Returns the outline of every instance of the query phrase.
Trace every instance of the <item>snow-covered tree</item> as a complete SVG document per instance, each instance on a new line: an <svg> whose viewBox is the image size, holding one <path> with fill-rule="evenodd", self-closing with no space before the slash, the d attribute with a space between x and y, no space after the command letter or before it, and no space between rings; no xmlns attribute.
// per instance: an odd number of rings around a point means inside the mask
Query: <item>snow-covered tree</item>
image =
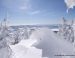
<svg viewBox="0 0 75 58"><path fill-rule="evenodd" d="M14 39L14 42L11 43L14 45L20 42L21 38L20 37L20 31L18 30L13 33L13 38L11 39Z"/></svg>
<svg viewBox="0 0 75 58"><path fill-rule="evenodd" d="M74 42L74 34L73 25L74 21L72 19L70 26L69 24L68 33L68 37L71 42Z"/></svg>
<svg viewBox="0 0 75 58"><path fill-rule="evenodd" d="M7 20L5 18L2 23L1 21L0 32L0 53L1 51L0 56L2 58L10 58L11 54L12 51L7 43L7 41L6 37L10 35L8 35L9 31L8 33L8 28L6 24Z"/></svg>
<svg viewBox="0 0 75 58"><path fill-rule="evenodd" d="M59 34L65 39L71 41L69 42L74 42L74 35L73 24L73 20L68 24L67 20L63 18L62 20L63 24L62 22L60 29L59 27Z"/></svg>
<svg viewBox="0 0 75 58"><path fill-rule="evenodd" d="M20 34L22 39L28 39L29 35L28 29L27 28L24 28L20 29Z"/></svg>

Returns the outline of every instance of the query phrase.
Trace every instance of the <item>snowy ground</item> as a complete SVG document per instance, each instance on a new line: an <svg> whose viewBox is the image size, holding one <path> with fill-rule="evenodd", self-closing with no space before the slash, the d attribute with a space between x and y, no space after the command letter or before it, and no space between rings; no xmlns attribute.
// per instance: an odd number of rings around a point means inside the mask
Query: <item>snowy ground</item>
<svg viewBox="0 0 75 58"><path fill-rule="evenodd" d="M32 34L32 36L33 38L36 38L37 35L37 39L39 39L36 44L36 42L34 46L37 47L38 49L42 49L42 55L43 57L49 57L49 58L65 58L66 57L66 58L75 58L75 56L73 57L73 56L55 56L55 55L74 55L75 53L74 53L74 48L73 45L69 42L61 38L61 37L52 32L50 29L45 28L35 31L34 34ZM34 36L34 37L33 36Z"/></svg>
<svg viewBox="0 0 75 58"><path fill-rule="evenodd" d="M47 28L38 28L40 29L36 29L36 31L35 31L30 35L29 39L23 39L17 44L13 45L9 45L12 50L12 53L11 58L75 58L75 56L55 56L58 55L74 55L75 54L74 51L74 46L69 42L63 39L59 36L53 32L51 32L53 31ZM0 53L0 57L3 58L2 55L2 53ZM0 50L0 52L2 51L4 50ZM6 53L5 53L6 55L8 54Z"/></svg>
<svg viewBox="0 0 75 58"><path fill-rule="evenodd" d="M27 40L23 40L19 43L15 45L11 45L13 46L10 45L10 46L13 52L12 58L43 58L41 57L42 53L42 50L40 49L38 49L34 47L32 47L32 43L33 45L35 41L36 42L34 39L29 39Z"/></svg>

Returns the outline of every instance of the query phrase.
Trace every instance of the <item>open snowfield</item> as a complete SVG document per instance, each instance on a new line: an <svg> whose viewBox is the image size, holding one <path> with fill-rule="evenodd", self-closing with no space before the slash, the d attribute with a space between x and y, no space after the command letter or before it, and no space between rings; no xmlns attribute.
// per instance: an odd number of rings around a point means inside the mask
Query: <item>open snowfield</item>
<svg viewBox="0 0 75 58"><path fill-rule="evenodd" d="M11 47L12 52L10 53L12 53L11 58L75 58L74 53L75 55L74 48L73 44L72 44L64 39L63 39L51 30L52 29L46 28L39 28L37 29L33 32L32 33L29 37L28 39L23 39L17 44L13 45L9 45L10 49ZM8 51L9 53L8 49L4 48L5 49L0 50L2 53L0 53L0 57L2 57L3 58L4 55L4 57L5 58L5 57L8 58L10 58L6 56L8 56ZM62 56L56 56L58 55L64 55ZM3 55L2 54L3 52L5 54ZM67 55L69 56L66 56ZM72 55L74 56L71 56Z"/></svg>
<svg viewBox="0 0 75 58"><path fill-rule="evenodd" d="M58 55L74 55L74 48L72 44L70 42L66 41L58 36L53 32L49 29L47 28L41 28L39 29L32 33L32 34L29 39L23 40L21 40L21 42L15 45L10 46L13 52L13 58L48 58L46 57L51 58L75 58L75 56L55 56Z"/></svg>

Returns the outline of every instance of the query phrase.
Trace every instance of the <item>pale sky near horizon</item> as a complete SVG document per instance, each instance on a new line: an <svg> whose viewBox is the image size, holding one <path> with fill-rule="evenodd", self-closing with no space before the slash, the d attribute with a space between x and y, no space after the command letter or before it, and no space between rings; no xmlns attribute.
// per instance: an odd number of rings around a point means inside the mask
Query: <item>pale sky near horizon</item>
<svg viewBox="0 0 75 58"><path fill-rule="evenodd" d="M75 17L75 13L74 15L75 11L75 8L71 9L70 10L68 14L67 14L66 10L67 8L65 3L64 0L0 0L0 21L3 20L6 16L7 13L7 18L11 25L26 25L41 24L57 24L63 16L64 17L67 19L74 19Z"/></svg>

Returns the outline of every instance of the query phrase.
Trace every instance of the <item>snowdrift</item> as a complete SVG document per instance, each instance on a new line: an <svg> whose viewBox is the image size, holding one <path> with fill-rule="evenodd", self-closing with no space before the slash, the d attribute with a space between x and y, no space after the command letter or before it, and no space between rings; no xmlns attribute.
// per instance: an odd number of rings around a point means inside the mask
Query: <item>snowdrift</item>
<svg viewBox="0 0 75 58"><path fill-rule="evenodd" d="M12 50L12 58L42 58L42 50L38 49L34 47L32 47L32 43L33 44L37 41L32 39L26 39L28 40L22 39L24 40L20 40L22 41L15 45L10 45L10 46Z"/></svg>
<svg viewBox="0 0 75 58"><path fill-rule="evenodd" d="M39 49L42 49L42 55L43 57L56 58L75 58L75 56L70 56L73 55L74 55L74 48L72 44L65 40L61 38L50 30L51 29L44 28L42 28L34 32L31 36L31 38L33 38L37 40L37 42L32 46L34 46ZM62 56L56 56L58 55L64 55Z"/></svg>
<svg viewBox="0 0 75 58"><path fill-rule="evenodd" d="M51 29L45 28L38 28L40 29L36 29L36 31L34 31L31 35L29 39L23 39L17 44L13 45L9 45L12 51L12 53L11 58L75 58L74 53L75 55L74 50L74 48L72 44L59 36L55 33L50 30ZM10 58L6 56L9 55L8 50L8 48L4 48L0 50L1 53L0 53L0 57L2 58L6 58L4 57L8 58ZM3 53L5 55L1 56ZM59 55L64 55L62 56L57 56Z"/></svg>

